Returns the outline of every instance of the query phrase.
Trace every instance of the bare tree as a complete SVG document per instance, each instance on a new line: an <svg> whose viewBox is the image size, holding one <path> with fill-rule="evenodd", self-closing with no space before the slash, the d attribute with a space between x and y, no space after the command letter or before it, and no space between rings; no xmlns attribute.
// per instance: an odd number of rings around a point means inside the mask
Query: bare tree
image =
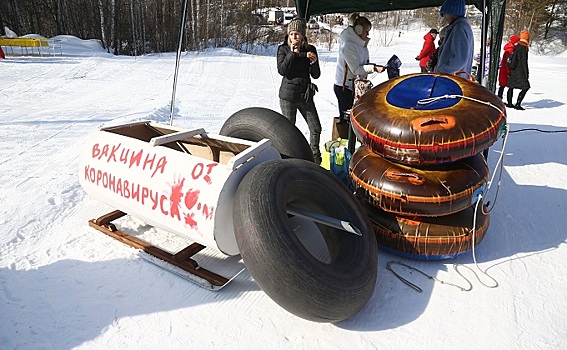
<svg viewBox="0 0 567 350"><path fill-rule="evenodd" d="M58 35L59 34L63 34L66 32L65 27L65 21L63 17L63 15L62 0L54 0L56 20L57 30Z"/></svg>
<svg viewBox="0 0 567 350"><path fill-rule="evenodd" d="M105 29L106 28L105 23L105 18L103 5L102 0L98 0L98 7L100 18L101 42L102 40L103 47L108 49L108 43L106 38Z"/></svg>
<svg viewBox="0 0 567 350"><path fill-rule="evenodd" d="M115 25L116 15L116 0L110 0L110 47L116 55L116 29Z"/></svg>

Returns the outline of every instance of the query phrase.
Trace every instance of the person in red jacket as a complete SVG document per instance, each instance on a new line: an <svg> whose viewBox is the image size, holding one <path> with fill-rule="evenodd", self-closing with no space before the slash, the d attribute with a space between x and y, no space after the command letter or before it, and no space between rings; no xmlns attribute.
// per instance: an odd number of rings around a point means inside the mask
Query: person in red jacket
<svg viewBox="0 0 567 350"><path fill-rule="evenodd" d="M5 57L5 55L3 51L1 45L0 48L0 59L4 59Z"/></svg>
<svg viewBox="0 0 567 350"><path fill-rule="evenodd" d="M422 73L429 72L427 65L431 55L435 52L436 48L435 47L434 41L438 33L437 29L433 28L424 36L425 43L424 41L423 47L419 55L415 59L419 61L419 65Z"/></svg>
<svg viewBox="0 0 567 350"><path fill-rule="evenodd" d="M510 40L504 47L504 52L502 58L498 77L499 85L498 93L498 97L502 99L503 97L504 88L508 85L510 70L506 63L508 57L514 50L514 46L519 42L520 38L515 35L511 35Z"/></svg>

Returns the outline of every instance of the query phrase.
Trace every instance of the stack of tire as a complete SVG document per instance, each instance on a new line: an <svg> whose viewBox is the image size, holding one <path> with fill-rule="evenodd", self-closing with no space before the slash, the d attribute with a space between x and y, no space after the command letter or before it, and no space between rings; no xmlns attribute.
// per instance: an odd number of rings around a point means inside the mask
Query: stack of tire
<svg viewBox="0 0 567 350"><path fill-rule="evenodd" d="M353 154L349 167L349 174L356 195L366 207L379 245L392 253L415 259L434 260L452 258L471 249L483 240L489 224L489 214L482 210L485 205L475 205L486 188L489 170L483 153L498 139L506 123L505 106L497 96L475 82L458 76L438 73L408 75L392 79L375 87L363 96L353 107L351 119L354 133L363 145Z"/></svg>

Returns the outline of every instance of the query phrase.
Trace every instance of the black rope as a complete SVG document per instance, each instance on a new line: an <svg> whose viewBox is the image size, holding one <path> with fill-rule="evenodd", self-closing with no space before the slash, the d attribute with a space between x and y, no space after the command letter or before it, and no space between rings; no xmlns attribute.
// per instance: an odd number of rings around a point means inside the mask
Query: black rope
<svg viewBox="0 0 567 350"><path fill-rule="evenodd" d="M526 128L522 129L514 130L509 131L509 133L513 133L529 131L535 131L545 133L560 133L567 132L567 129L558 130L552 131L554 130L543 130L536 128Z"/></svg>
<svg viewBox="0 0 567 350"><path fill-rule="evenodd" d="M439 283L449 285L457 288L463 291L468 291L472 290L472 285L469 280L462 275L457 269L456 264L454 267L458 274L465 280L468 285L467 287L463 287L456 284L438 279L433 276L428 274L424 272L419 269L404 263L400 261L388 261L386 268L394 274L399 280L413 289L418 292L423 292L422 288L413 283L402 276L393 269L391 265L399 265L404 267L412 271L418 272L429 279Z"/></svg>

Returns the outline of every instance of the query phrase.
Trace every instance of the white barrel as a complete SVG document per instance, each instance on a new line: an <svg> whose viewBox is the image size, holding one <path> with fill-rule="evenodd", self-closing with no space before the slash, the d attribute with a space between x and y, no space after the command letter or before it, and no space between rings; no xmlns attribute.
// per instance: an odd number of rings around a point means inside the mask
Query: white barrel
<svg viewBox="0 0 567 350"><path fill-rule="evenodd" d="M280 159L280 155L267 139L257 142L207 134L203 129L188 131L147 121L98 129L85 144L80 160L79 181L86 192L92 197L151 225L176 234L209 247L215 248L227 255L238 255L239 251L236 243L232 217L234 195L241 180L256 164L271 159Z"/></svg>

